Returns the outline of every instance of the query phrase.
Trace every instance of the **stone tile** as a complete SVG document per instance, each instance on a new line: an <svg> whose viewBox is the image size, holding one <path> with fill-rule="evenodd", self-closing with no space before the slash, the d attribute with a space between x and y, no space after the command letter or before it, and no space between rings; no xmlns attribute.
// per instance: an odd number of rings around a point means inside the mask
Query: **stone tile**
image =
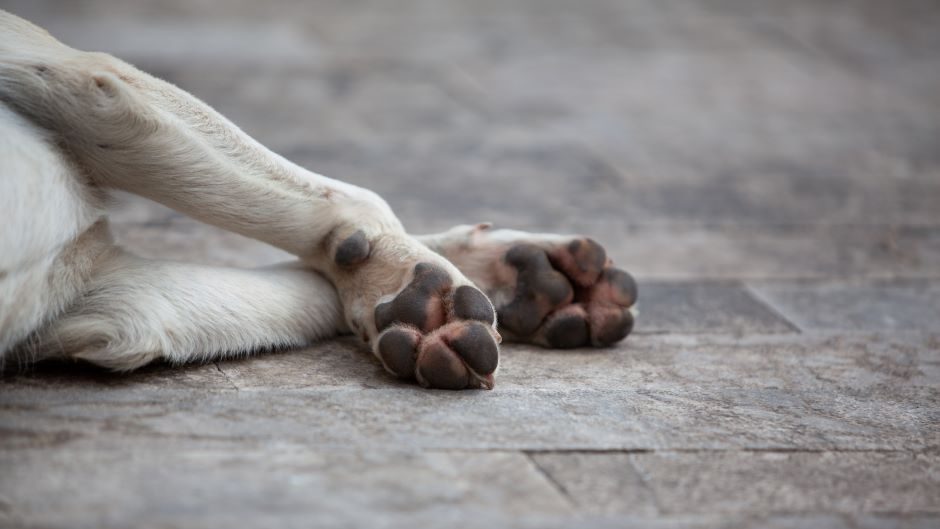
<svg viewBox="0 0 940 529"><path fill-rule="evenodd" d="M554 453L548 452L530 454L534 461L570 498L578 511L595 514L626 514L651 517L660 514L657 500L652 491L644 482L644 478L633 465L631 453Z"/></svg>
<svg viewBox="0 0 940 529"><path fill-rule="evenodd" d="M742 22L731 17L713 17L703 10L675 9L657 2L633 2L589 1L572 10L565 2L525 1L508 4L490 1L476 3L411 1L399 2L393 7L372 0L351 5L345 2L319 1L314 7L279 0L265 6L243 1L227 2L224 17L213 9L213 2L163 2L158 6L103 0L73 2L65 8L47 0L33 2L10 0L10 9L88 45L101 42L118 50L145 55L168 54L185 61L184 45L194 45L213 34L222 34L221 43L234 44L234 50L247 52L242 60L257 60L260 54L242 42L226 42L241 31L254 37L258 48L270 50L276 58L285 37L274 38L261 31L279 20L307 30L306 35L317 37L314 43L336 53L410 57L425 61L439 61L453 58L515 56L556 49L611 47L712 48L737 46L760 36L742 31ZM162 50L153 44L169 33L178 41ZM183 22L173 32L162 28L170 21ZM209 41L203 47L223 49L218 42ZM106 41L98 35L113 27ZM206 51L195 49L197 58Z"/></svg>
<svg viewBox="0 0 940 529"><path fill-rule="evenodd" d="M524 455L516 453L349 451L325 452L299 446L261 445L240 445L229 450L212 449L193 442L176 442L163 445L130 445L106 450L90 449L69 451L17 450L0 453L0 492L6 504L0 516L4 526L80 527L97 528L139 526L238 527L383 527L448 526L491 527L495 525L538 526L541 520L566 517L571 509ZM49 497L56 497L55 508L49 509Z"/></svg>
<svg viewBox="0 0 940 529"><path fill-rule="evenodd" d="M634 332L639 333L655 332L685 334L694 333L743 334L748 333L765 334L794 332L794 327L789 322L753 296L738 282L714 282L692 283L666 282L640 282L642 300L638 307L639 312Z"/></svg>
<svg viewBox="0 0 940 529"><path fill-rule="evenodd" d="M868 81L882 84L904 92L909 96L937 102L937 93L929 88L940 80L940 62L937 58L940 42L934 29L940 21L940 12L930 2L904 0L888 6L878 1L831 3L823 6L809 2L789 2L787 7L780 9L776 6L764 6L759 10L745 10L747 17L758 20L770 30L789 38L794 46L807 50L827 58L839 67L862 74Z"/></svg>
<svg viewBox="0 0 940 529"><path fill-rule="evenodd" d="M937 476L937 468L940 462L936 454L875 453L738 453L704 453L636 454L631 456L632 462L656 497L664 513L714 512L831 512L860 513L864 512L911 513L940 511L940 489Z"/></svg>
<svg viewBox="0 0 940 529"><path fill-rule="evenodd" d="M166 13L147 16L140 13L117 13L108 6L100 12L69 16L40 14L30 20L41 25L59 40L77 49L106 52L146 69L182 63L214 65L289 63L314 63L319 61L325 50L318 40L289 19L271 20L235 20L225 17L168 17Z"/></svg>
<svg viewBox="0 0 940 529"><path fill-rule="evenodd" d="M940 462L936 454L879 453L875 452L826 453L695 452L691 453L541 453L532 455L534 459L572 499L581 512L604 513L680 515L694 513L709 514L839 512L850 514L879 512L910 513L937 511L940 507L936 469Z"/></svg>
<svg viewBox="0 0 940 529"><path fill-rule="evenodd" d="M940 328L940 283L919 281L895 282L840 283L818 282L784 283L763 283L752 285L755 292L803 330L847 330L871 332L876 331L915 330L933 331Z"/></svg>
<svg viewBox="0 0 940 529"><path fill-rule="evenodd" d="M326 341L300 350L279 352L241 359L224 361L218 364L220 369L232 384L244 391L275 389L312 389L336 387L341 388L359 387L372 389L398 386L404 388L409 386L398 382L387 374L368 348L354 337L343 337L335 340Z"/></svg>
<svg viewBox="0 0 940 529"><path fill-rule="evenodd" d="M482 119L474 99L452 88L456 81L441 69L411 63L405 60L365 57L325 61L321 64L294 63L265 65L255 69L241 64L204 66L181 63L153 66L154 73L202 99L264 144L294 159L287 150L304 147L319 155L325 146L340 144L350 150L347 154L361 166L381 154L394 158L419 154L401 150L408 146L419 149L440 144L439 138L457 135L472 136L478 134ZM315 162L310 168L322 173ZM369 166L369 170L376 171L381 167Z"/></svg>
<svg viewBox="0 0 940 529"><path fill-rule="evenodd" d="M641 280L719 279L736 280L761 279L870 278L937 278L940 272L940 230L879 226L739 226L733 225L709 226L656 224L637 225L605 219L582 218L569 220L561 229L549 225L546 230L591 234L608 248L613 259Z"/></svg>
<svg viewBox="0 0 940 529"><path fill-rule="evenodd" d="M341 361L308 367L314 378L288 362L256 363L254 372L240 364L230 382L237 384L251 378L245 391L173 390L131 384L105 392L75 387L66 390L8 385L0 386L0 420L9 431L0 440L5 447L49 440L93 440L99 446L134 439L204 439L221 443L278 441L324 447L406 446L429 449L631 450L646 449L784 449L923 450L936 444L939 402L936 338L886 342L876 339L798 341L794 338L724 340L637 338L613 354L593 351L551 352L528 348L507 348L496 391L484 392L427 391L390 380L372 364L372 378L361 380L353 376L366 368ZM312 378L327 381L323 386L309 385Z"/></svg>
<svg viewBox="0 0 940 529"><path fill-rule="evenodd" d="M811 52L772 42L716 52L691 49L678 51L595 50L591 55L575 50L460 65L494 114L514 123L489 123L490 136L520 134L511 128L524 129L535 143L549 138L580 141L618 170L630 192L624 205L645 218L716 222L777 223L905 223L937 225L940 219L933 205L940 193L935 102L901 96L889 85L867 82L865 77L838 67Z"/></svg>
<svg viewBox="0 0 940 529"><path fill-rule="evenodd" d="M911 514L909 515L871 515L855 517L853 521L856 527L860 529L925 529L936 527L940 521L940 515L934 514Z"/></svg>

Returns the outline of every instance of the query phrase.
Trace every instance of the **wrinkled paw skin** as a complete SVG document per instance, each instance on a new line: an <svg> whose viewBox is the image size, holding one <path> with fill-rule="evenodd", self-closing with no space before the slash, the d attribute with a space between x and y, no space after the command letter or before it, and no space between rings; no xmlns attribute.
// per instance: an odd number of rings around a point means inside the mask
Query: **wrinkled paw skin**
<svg viewBox="0 0 940 529"><path fill-rule="evenodd" d="M377 355L387 370L400 378L416 380L423 387L443 389L493 389L493 375L497 368L499 335L495 331L495 311L487 297L474 287L465 285L453 289L453 281L445 271L426 262L415 265L413 279L394 299L380 304L375 309L375 323L380 333L375 346Z"/></svg>
<svg viewBox="0 0 940 529"><path fill-rule="evenodd" d="M626 271L613 267L603 247L590 238L576 239L565 245L542 246L523 243L513 245L504 256L504 263L515 270L516 283L511 300L499 306L497 310L501 330L514 340L531 342L553 348L572 348L590 345L597 347L608 346L625 338L633 329L633 316L629 309L637 300L637 284Z"/></svg>

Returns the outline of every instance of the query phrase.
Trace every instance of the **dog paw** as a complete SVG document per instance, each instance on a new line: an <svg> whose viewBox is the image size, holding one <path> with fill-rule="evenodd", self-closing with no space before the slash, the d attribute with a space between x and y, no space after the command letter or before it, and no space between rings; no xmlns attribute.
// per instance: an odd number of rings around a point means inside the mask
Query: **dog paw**
<svg viewBox="0 0 940 529"><path fill-rule="evenodd" d="M489 231L487 224L471 227L458 227L438 238L431 246L440 251L487 293L496 307L500 331L508 340L533 343L552 348L571 348L591 345L597 347L608 346L625 338L632 331L634 320L630 309L637 300L637 284L630 274L614 266L603 247L591 238L528 233L509 230Z"/></svg>
<svg viewBox="0 0 940 529"><path fill-rule="evenodd" d="M413 378L424 387L446 389L480 388L491 389L493 385L493 376L498 364L498 336L494 331L495 314L493 306L482 292L470 285L455 286L453 278L443 269L432 264L421 262L414 267L413 277L406 287L393 298L375 307L375 322L380 334L375 345L375 353L388 371L402 378Z"/></svg>
<svg viewBox="0 0 940 529"><path fill-rule="evenodd" d="M387 371L401 378L415 381L423 387L445 389L492 389L498 364L500 335L496 331L496 312L490 300L450 263L414 240L406 237L377 237L370 240L357 231L338 244L333 259L338 271L334 276L346 310L349 326L366 341Z"/></svg>

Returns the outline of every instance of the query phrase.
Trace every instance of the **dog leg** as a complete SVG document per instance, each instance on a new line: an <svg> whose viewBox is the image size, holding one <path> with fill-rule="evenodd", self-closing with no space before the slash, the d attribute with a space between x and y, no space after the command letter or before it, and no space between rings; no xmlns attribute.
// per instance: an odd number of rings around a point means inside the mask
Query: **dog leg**
<svg viewBox="0 0 940 529"><path fill-rule="evenodd" d="M630 274L614 266L603 247L587 237L529 233L511 230L490 230L488 224L457 226L444 233L419 237L429 247L445 256L478 285L494 302L498 315L500 333L510 340L533 343L554 348L567 348L591 345L598 347L612 344L626 337L633 328L633 316L630 310L637 298L637 286Z"/></svg>
<svg viewBox="0 0 940 529"><path fill-rule="evenodd" d="M242 355L257 351L306 345L313 341L347 332L337 294L332 285L318 274L297 263L259 269L243 269L149 260L130 255L115 248L112 255L99 266L82 296L58 318L20 348L18 356L37 359L61 356L88 361L116 371L130 371L159 358L175 364Z"/></svg>
<svg viewBox="0 0 940 529"><path fill-rule="evenodd" d="M261 240L290 251L331 280L339 293L348 327L369 343L388 370L400 376L415 379L424 386L441 388L490 387L498 359L495 313L490 301L452 264L407 234L387 204L373 192L306 171L266 149L206 105L185 92L112 57L70 49L14 16L0 13L0 99L37 124L56 133L62 144L98 185L122 189L154 199L198 219Z"/></svg>

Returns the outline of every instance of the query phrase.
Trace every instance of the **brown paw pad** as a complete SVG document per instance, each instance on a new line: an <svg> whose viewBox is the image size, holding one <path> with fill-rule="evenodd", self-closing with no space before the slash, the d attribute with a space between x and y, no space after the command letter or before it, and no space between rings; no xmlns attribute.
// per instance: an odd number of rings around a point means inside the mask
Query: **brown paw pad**
<svg viewBox="0 0 940 529"><path fill-rule="evenodd" d="M441 389L493 388L492 374L498 365L498 347L486 324L475 322L453 324L439 333L428 338L421 344L417 357L416 373L419 383L426 387Z"/></svg>
<svg viewBox="0 0 940 529"><path fill-rule="evenodd" d="M565 246L551 252L550 256L554 264L578 285L583 286L589 286L596 281L608 262L606 251L602 246L591 238L573 240Z"/></svg>
<svg viewBox="0 0 940 529"><path fill-rule="evenodd" d="M567 349L585 346L591 343L590 328L588 322L588 314L581 305L571 305L549 316L541 330L544 343L549 347L563 349Z"/></svg>
<svg viewBox="0 0 940 529"><path fill-rule="evenodd" d="M482 323L474 322L469 322L454 330L450 330L442 335L443 339L464 361L475 373L482 375L488 375L494 372L498 364L498 348L497 343L491 333L490 327Z"/></svg>
<svg viewBox="0 0 940 529"><path fill-rule="evenodd" d="M592 301L615 304L624 307L629 307L635 304L638 297L638 288L635 280L629 273L621 269L610 267L603 271L597 283L592 287L590 297Z"/></svg>
<svg viewBox="0 0 940 529"><path fill-rule="evenodd" d="M492 324L496 319L495 311L492 304L486 296L476 288L467 285L459 287L455 292L453 301L454 315L458 318L486 322Z"/></svg>
<svg viewBox="0 0 940 529"><path fill-rule="evenodd" d="M414 377L418 344L421 336L414 330L403 328L392 328L383 334L378 341L378 351L381 359L386 368L398 377L409 379Z"/></svg>
<svg viewBox="0 0 940 529"><path fill-rule="evenodd" d="M338 244L334 257L334 262L339 266L345 268L351 267L366 260L370 253L370 244L362 230L359 230Z"/></svg>
<svg viewBox="0 0 940 529"><path fill-rule="evenodd" d="M545 316L557 307L571 302L574 294L570 284L563 274L554 269L544 251L533 245L521 244L510 249L505 256L506 262L517 270L516 292L512 301L502 307L499 312L500 324L513 333L522 336L531 334L538 328Z"/></svg>
<svg viewBox="0 0 940 529"><path fill-rule="evenodd" d="M609 346L623 339L632 331L634 323L633 316L627 308L613 305L603 305L590 307L589 323L591 330L591 344L597 347Z"/></svg>
<svg viewBox="0 0 940 529"><path fill-rule="evenodd" d="M449 288L452 283L451 279L445 271L428 263L420 263L415 266L413 280L394 299L376 306L374 314L377 329L381 331L393 323L399 323L412 326L426 333L444 324L446 320L446 313L442 297L445 290Z"/></svg>

